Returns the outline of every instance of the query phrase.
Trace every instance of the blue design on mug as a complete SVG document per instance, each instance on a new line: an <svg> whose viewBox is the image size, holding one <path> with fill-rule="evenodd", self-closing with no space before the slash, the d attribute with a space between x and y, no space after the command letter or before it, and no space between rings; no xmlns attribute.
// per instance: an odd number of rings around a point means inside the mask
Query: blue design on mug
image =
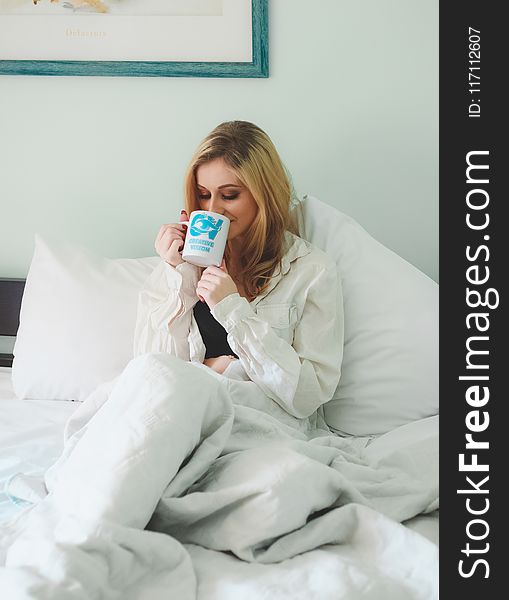
<svg viewBox="0 0 509 600"><path fill-rule="evenodd" d="M199 214L194 216L190 225L189 231L192 236L208 235L208 240L214 240L221 228L224 221L223 219L215 219L210 215Z"/></svg>

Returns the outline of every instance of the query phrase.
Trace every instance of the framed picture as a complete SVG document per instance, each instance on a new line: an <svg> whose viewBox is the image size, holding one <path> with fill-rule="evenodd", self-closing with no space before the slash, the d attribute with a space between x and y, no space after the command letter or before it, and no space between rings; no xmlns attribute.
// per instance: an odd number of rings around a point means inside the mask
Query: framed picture
<svg viewBox="0 0 509 600"><path fill-rule="evenodd" d="M268 77L268 0L0 0L0 74L19 75L218 77Z"/></svg>

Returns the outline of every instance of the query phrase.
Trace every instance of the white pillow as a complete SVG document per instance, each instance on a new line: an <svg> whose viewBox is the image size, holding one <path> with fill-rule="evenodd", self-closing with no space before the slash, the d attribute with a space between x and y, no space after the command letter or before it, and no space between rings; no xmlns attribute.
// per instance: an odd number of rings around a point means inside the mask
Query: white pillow
<svg viewBox="0 0 509 600"><path fill-rule="evenodd" d="M302 204L301 233L309 241L324 251L337 262L343 288L345 323L345 341L341 380L332 400L325 405L324 410L327 424L338 432L360 436L385 433L412 421L438 414L438 285L423 273L374 239L354 220L332 207L310 196L305 196Z"/></svg>
<svg viewBox="0 0 509 600"><path fill-rule="evenodd" d="M27 278L20 315L20 324L15 345L12 375L15 394L21 398L68 400L82 400L102 382L111 380L118 375L133 356L133 340L136 317L138 292L160 259L156 257L137 259L108 259L96 257L73 245L48 241L36 234L34 253Z"/></svg>

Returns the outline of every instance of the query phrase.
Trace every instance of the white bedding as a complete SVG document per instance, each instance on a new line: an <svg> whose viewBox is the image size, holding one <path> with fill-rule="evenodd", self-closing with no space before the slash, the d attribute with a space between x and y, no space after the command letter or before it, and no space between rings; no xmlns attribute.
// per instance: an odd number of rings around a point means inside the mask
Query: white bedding
<svg viewBox="0 0 509 600"><path fill-rule="evenodd" d="M62 450L63 440L63 425L78 405L72 402L23 400L17 399L12 389L10 368L0 367L0 522L9 518L20 509L8 499L4 492L4 485L8 478L17 472L21 472L31 475L39 474L57 459Z"/></svg>
<svg viewBox="0 0 509 600"><path fill-rule="evenodd" d="M265 597L285 599L312 598L323 600L330 598L418 599L430 600L436 597L437 560L438 520L436 513L410 519L406 527L380 514L365 515L352 510L352 518L364 519L351 543L327 545L274 564L263 564L242 561L231 554L207 549L195 544L183 544L189 555L197 578L197 598L225 600L241 597L248 599ZM44 472L61 452L63 427L66 420L77 407L76 403L51 401L39 402L15 399L10 385L8 368L0 371L0 461L2 482L15 472L35 474ZM369 444L365 452L372 457L393 455L397 461L403 461L411 455L397 451L401 443L409 443L415 456L430 449L429 436L436 434L437 420L427 419L421 424L417 423L397 434L393 432ZM12 516L19 508L1 495L0 514L2 519ZM149 597L163 600L161 594ZM368 440L358 440L363 446Z"/></svg>

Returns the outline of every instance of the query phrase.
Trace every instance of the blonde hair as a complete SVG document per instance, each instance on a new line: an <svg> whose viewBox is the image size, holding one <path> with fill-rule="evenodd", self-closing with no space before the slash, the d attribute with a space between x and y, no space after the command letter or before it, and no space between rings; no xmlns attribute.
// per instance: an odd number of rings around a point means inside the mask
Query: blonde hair
<svg viewBox="0 0 509 600"><path fill-rule="evenodd" d="M257 214L251 227L245 234L244 252L238 258L241 268L239 275L240 281L250 300L264 291L277 267L281 268L281 260L286 250L284 242L286 229L299 236L298 222L291 208L295 196L290 178L269 136L255 124L245 121L228 121L220 124L202 141L192 158L186 173L184 184L185 203L188 214L200 208L197 196L196 170L199 166L218 158L222 158L252 195L258 207ZM231 254L231 247L228 242L225 252L225 259L228 264Z"/></svg>

